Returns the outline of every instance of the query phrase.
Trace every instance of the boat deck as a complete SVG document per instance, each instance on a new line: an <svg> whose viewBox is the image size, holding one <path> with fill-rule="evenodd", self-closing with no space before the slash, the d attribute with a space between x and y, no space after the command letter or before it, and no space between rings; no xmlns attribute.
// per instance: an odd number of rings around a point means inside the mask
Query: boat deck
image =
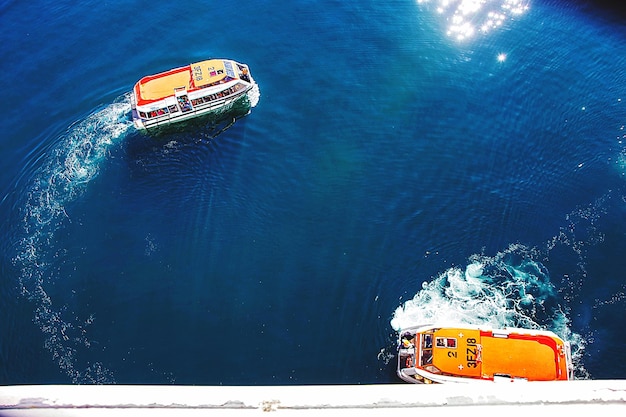
<svg viewBox="0 0 626 417"><path fill-rule="evenodd" d="M174 95L176 91L181 90L189 92L214 85L219 83L238 78L231 62L220 59L211 59L194 63L187 66L176 68L157 74L144 77L135 85L135 93L137 100L137 105L142 106Z"/></svg>

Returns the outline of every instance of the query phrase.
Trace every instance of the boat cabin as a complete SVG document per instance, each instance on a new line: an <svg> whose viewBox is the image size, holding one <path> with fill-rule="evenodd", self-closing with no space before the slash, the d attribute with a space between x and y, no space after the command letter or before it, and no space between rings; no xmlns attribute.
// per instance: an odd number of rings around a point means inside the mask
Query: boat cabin
<svg viewBox="0 0 626 417"><path fill-rule="evenodd" d="M210 59L160 73L143 77L135 84L131 97L131 105L133 112L133 120L137 128L143 129L189 119L205 114L211 111L222 109L242 97L256 85L250 74L247 66L231 60L219 59Z"/></svg>

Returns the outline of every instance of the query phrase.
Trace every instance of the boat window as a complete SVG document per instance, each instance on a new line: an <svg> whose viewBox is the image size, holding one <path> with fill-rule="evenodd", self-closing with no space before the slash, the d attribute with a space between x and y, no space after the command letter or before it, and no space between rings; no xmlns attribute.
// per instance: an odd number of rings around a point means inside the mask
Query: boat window
<svg viewBox="0 0 626 417"><path fill-rule="evenodd" d="M194 106L198 104L207 103L217 100L217 99L225 97L235 93L240 90L244 89L245 85L239 83L229 88L213 94L207 96L192 100L191 102Z"/></svg>
<svg viewBox="0 0 626 417"><path fill-rule="evenodd" d="M427 334L423 334L423 348L432 348L432 334L426 333Z"/></svg>
<svg viewBox="0 0 626 417"><path fill-rule="evenodd" d="M237 79L233 77L227 76L219 80L212 83L208 83L204 85L203 85L199 88L206 88L216 86L218 85L227 83L235 79Z"/></svg>
<svg viewBox="0 0 626 417"><path fill-rule="evenodd" d="M191 111L192 110L192 106L189 100L187 95L179 95L181 96L177 96L178 103L181 110L183 112Z"/></svg>
<svg viewBox="0 0 626 417"><path fill-rule="evenodd" d="M432 364L433 358L433 354L432 349L422 349L421 356L421 365L423 366L425 365Z"/></svg>
<svg viewBox="0 0 626 417"><path fill-rule="evenodd" d="M169 112L168 108L161 108L163 109L159 109L151 111L146 113L140 112L140 116L146 118L153 118L161 116L166 114L169 113Z"/></svg>
<svg viewBox="0 0 626 417"><path fill-rule="evenodd" d="M457 346L457 342L455 338L440 337L436 337L436 347L447 348L456 348Z"/></svg>

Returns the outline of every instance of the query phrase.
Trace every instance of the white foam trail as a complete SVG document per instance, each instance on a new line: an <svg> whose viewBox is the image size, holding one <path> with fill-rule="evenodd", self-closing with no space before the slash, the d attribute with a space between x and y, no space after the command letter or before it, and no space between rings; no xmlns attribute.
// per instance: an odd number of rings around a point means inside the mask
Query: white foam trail
<svg viewBox="0 0 626 417"><path fill-rule="evenodd" d="M474 255L465 269L451 268L430 281L422 284L422 289L412 298L396 309L390 324L395 330L422 323L442 322L472 324L487 324L497 327L551 328L556 331L563 331L562 324L567 322L563 312L559 308L555 289L546 270L541 263L533 259L533 252L521 245L511 245L508 249L492 257Z"/></svg>
<svg viewBox="0 0 626 417"><path fill-rule="evenodd" d="M55 232L69 219L65 208L85 190L90 181L97 177L102 162L109 153L111 147L122 138L132 124L128 117L130 110L129 96L125 96L121 101L112 104L70 127L43 160L43 165L35 172L26 192L26 200L21 210L23 223L23 236L17 246L17 254L12 261L20 271L19 285L22 294L35 304L35 322L46 336L45 346L51 353L53 358L74 382L110 382L111 374L99 364L92 364L83 371L78 370L76 364L76 347L82 345L89 346L89 341L85 335L85 328L94 321L92 316L82 322L63 319L62 307L56 306L43 287L55 278L50 262L59 255L49 253L54 241Z"/></svg>
<svg viewBox="0 0 626 417"><path fill-rule="evenodd" d="M480 263L471 263L464 271L459 268L452 268L439 275L431 281L423 283L422 288L412 299L406 302L396 310L391 321L391 326L396 330L422 323L452 323L475 324L489 324L495 327L517 326L538 328L539 326L518 307L531 296L526 295L522 298L518 298L516 293L522 292L523 285L516 282L499 286L491 285L490 278L481 275L475 276L475 272L484 266Z"/></svg>
<svg viewBox="0 0 626 417"><path fill-rule="evenodd" d="M511 245L509 248L493 257L474 255L465 269L451 268L428 282L424 282L414 297L398 307L394 313L390 324L395 331L414 325L427 323L487 325L497 328L516 327L551 330L572 343L574 360L578 375L586 375L585 371L581 364L584 343L581 336L573 333L569 328L569 320L560 305L560 300L544 266L534 259L538 258L538 254L522 245Z"/></svg>
<svg viewBox="0 0 626 417"><path fill-rule="evenodd" d="M258 103L260 99L260 88L259 90L258 84L255 83L252 88L247 94L250 105L251 108L256 106Z"/></svg>

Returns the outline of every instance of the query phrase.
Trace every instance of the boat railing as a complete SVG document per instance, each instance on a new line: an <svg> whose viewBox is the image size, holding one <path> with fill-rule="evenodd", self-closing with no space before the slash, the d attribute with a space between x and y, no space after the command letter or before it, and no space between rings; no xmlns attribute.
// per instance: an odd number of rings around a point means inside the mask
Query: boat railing
<svg viewBox="0 0 626 417"><path fill-rule="evenodd" d="M169 124L173 120L179 119L183 117L188 118L201 115L213 109L222 107L230 102L237 100L251 89L251 87L246 89L238 89L233 93L229 93L218 99L192 105L192 109L185 112L182 112L178 110L174 112L169 111L151 118L142 118L143 124L147 127L158 125Z"/></svg>

